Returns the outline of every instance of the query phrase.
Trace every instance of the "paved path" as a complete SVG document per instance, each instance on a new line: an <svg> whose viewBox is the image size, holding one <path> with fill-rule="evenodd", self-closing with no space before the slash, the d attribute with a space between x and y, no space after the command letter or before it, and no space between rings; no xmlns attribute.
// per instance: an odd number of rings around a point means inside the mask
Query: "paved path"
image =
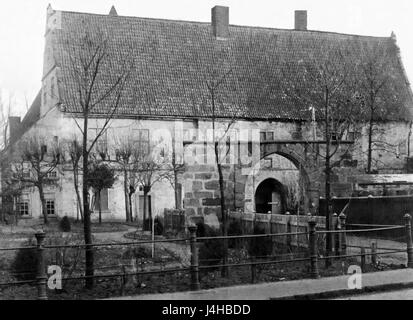
<svg viewBox="0 0 413 320"><path fill-rule="evenodd" d="M408 290L390 291L388 292L373 294L360 295L342 298L333 300L413 300L413 290L410 289Z"/></svg>
<svg viewBox="0 0 413 320"><path fill-rule="evenodd" d="M154 294L115 298L121 300L265 300L273 298L284 298L302 295L332 292L339 290L348 290L348 276L333 277L318 279L312 279L261 284L229 287L205 290L194 292L188 292L161 294ZM383 285L405 283L413 283L413 269L403 269L399 270L387 271L367 274L364 274L362 278L362 285L370 287L374 286Z"/></svg>

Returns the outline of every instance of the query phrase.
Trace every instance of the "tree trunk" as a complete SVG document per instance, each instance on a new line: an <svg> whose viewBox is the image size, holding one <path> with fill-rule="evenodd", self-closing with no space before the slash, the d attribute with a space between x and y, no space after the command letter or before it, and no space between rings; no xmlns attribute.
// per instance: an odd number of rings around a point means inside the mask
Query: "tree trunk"
<svg viewBox="0 0 413 320"><path fill-rule="evenodd" d="M78 169L76 168L74 168L74 186L77 198L77 203L79 210L82 223L84 219L82 204L82 201L80 195L78 183L79 182L78 175Z"/></svg>
<svg viewBox="0 0 413 320"><path fill-rule="evenodd" d="M173 137L172 140L172 164L174 176L174 187L175 205L175 209L180 210L181 208L181 204L180 193L178 189L178 173L176 160L175 143L175 137Z"/></svg>
<svg viewBox="0 0 413 320"><path fill-rule="evenodd" d="M101 191L99 188L98 193L98 198L99 214L99 224L103 223L102 222L102 218L101 203Z"/></svg>
<svg viewBox="0 0 413 320"><path fill-rule="evenodd" d="M148 194L145 187L144 188L144 194L143 201L144 199L143 208L143 227L144 231L148 231L148 225L147 221L148 217L147 210L148 205L147 204L147 194ZM150 231L150 228L149 229Z"/></svg>
<svg viewBox="0 0 413 320"><path fill-rule="evenodd" d="M124 190L125 206L126 220L127 222L131 222L131 210L130 210L128 198L129 198L128 182L128 179L127 170L124 170Z"/></svg>
<svg viewBox="0 0 413 320"><path fill-rule="evenodd" d="M219 157L219 149L218 142L214 139L216 139L215 134L215 96L214 91L211 91L212 111L212 123L214 147L215 159L217 167L219 177L220 199L221 214L222 226L222 234L225 238L228 234L227 229L227 222L225 202L224 187L224 181L223 176L222 169ZM228 240L224 238L223 243L223 263L225 266L228 262ZM228 277L228 267L224 266L221 271L222 277Z"/></svg>
<svg viewBox="0 0 413 320"><path fill-rule="evenodd" d="M217 167L218 167L219 180L220 194L220 203L222 220L223 228L223 237L227 237L228 234L227 215L225 203L224 184L224 183L221 164L218 163ZM224 239L223 242L223 263L224 265L228 264L228 239ZM228 277L228 267L224 266L221 273L223 277Z"/></svg>
<svg viewBox="0 0 413 320"><path fill-rule="evenodd" d="M144 229L146 231L150 231L152 226L152 222L151 224L152 218L152 214L150 210L149 209L149 202L148 195L151 190L151 187L149 186L144 186ZM147 224L146 221L146 220L148 220Z"/></svg>
<svg viewBox="0 0 413 320"><path fill-rule="evenodd" d="M41 182L38 187L42 209L42 213L45 226L46 225L48 225L48 220L47 211L46 202L44 194L43 186Z"/></svg>
<svg viewBox="0 0 413 320"><path fill-rule="evenodd" d="M331 141L330 132L330 122L328 110L329 104L329 92L326 88L325 109L325 127L326 143L325 166L325 203L326 225L325 227L328 232L331 228L331 214L330 210L331 204L331 181L330 148L330 139ZM331 234L327 233L326 236L326 256L331 256ZM325 263L326 267L329 267L331 264L331 260L326 258Z"/></svg>
<svg viewBox="0 0 413 320"><path fill-rule="evenodd" d="M133 218L132 202L132 197L133 193L129 192L128 195L128 199L130 211L131 222L133 222L134 219Z"/></svg>
<svg viewBox="0 0 413 320"><path fill-rule="evenodd" d="M178 188L179 183L178 182L178 174L177 170L174 170L174 184L175 202L175 209L180 211L181 207L180 191Z"/></svg>
<svg viewBox="0 0 413 320"><path fill-rule="evenodd" d="M372 171L372 147L373 141L372 143L373 133L373 124L374 126L373 120L373 116L372 113L369 121L368 138L368 149L367 168L367 172L369 175Z"/></svg>
<svg viewBox="0 0 413 320"><path fill-rule="evenodd" d="M94 253L92 245L91 220L88 197L88 183L87 179L89 170L88 169L88 160L89 156L87 150L87 141L88 119L86 114L84 118L83 147L82 145L83 165L83 183L82 188L83 202L84 224L84 238L86 246L85 253L85 276L87 277L85 283L87 289L92 289L94 285Z"/></svg>

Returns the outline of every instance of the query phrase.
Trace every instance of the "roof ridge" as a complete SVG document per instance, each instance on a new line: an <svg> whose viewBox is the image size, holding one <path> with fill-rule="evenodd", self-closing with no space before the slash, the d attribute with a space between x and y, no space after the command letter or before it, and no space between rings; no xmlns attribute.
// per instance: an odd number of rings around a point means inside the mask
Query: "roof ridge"
<svg viewBox="0 0 413 320"><path fill-rule="evenodd" d="M148 20L165 21L172 22L191 23L204 24L209 25L210 23L211 22L207 22L188 20L171 19L163 18L143 17L135 16L121 15L115 16L111 16L107 14L92 13L84 12L69 11L61 10L56 10L54 11L59 11L63 13L78 14L86 15L90 15L106 17L115 18L113 19L124 18L137 19Z"/></svg>
<svg viewBox="0 0 413 320"><path fill-rule="evenodd" d="M319 30L305 30L305 31L286 28L282 28L270 27L247 25L233 24L229 24L229 27L241 28L258 29L272 31L286 31L305 34L311 33L315 33L337 35L353 37L367 38L382 39L390 39L392 36L376 36L356 34L340 32L329 31ZM183 23L205 25L210 25L210 22L197 21L191 20L170 19L164 18L144 17L134 16L120 15L116 16L105 14L82 12L72 11L58 10L54 10L64 13L84 15L88 15L106 17L116 19L120 18L135 19L157 21L164 22Z"/></svg>

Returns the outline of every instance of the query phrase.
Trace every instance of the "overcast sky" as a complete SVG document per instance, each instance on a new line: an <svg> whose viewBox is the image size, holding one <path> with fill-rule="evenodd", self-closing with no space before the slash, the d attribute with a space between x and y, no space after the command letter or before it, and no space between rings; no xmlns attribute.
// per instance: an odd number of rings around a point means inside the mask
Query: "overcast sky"
<svg viewBox="0 0 413 320"><path fill-rule="evenodd" d="M46 10L49 2L55 10L63 10L107 14L113 4L120 15L210 22L210 9L215 5L225 5L230 7L230 24L260 26L292 29L294 24L294 9L308 10L308 29L375 36L389 36L393 30L396 34L409 79L413 80L413 42L411 38L413 11L413 0L339 0L256 0L252 1L238 0L119 0L3 0L0 11L0 87L3 98L10 94L14 97L13 115L24 115L26 109L25 98L31 103L41 86Z"/></svg>

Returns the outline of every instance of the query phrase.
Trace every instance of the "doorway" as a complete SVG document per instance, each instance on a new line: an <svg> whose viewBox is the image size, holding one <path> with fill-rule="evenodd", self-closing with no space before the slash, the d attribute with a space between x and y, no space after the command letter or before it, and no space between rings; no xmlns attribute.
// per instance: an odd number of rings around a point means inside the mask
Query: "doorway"
<svg viewBox="0 0 413 320"><path fill-rule="evenodd" d="M286 197L283 185L275 179L269 178L260 183L256 190L255 195L255 211L258 213L283 214L285 213L286 203Z"/></svg>
<svg viewBox="0 0 413 320"><path fill-rule="evenodd" d="M144 197L143 195L139 195L139 214L138 214L141 220L143 221L144 215ZM147 207L148 216L146 217L147 219L152 216L152 206L151 208L152 203L151 199L151 195L147 195L148 209Z"/></svg>

